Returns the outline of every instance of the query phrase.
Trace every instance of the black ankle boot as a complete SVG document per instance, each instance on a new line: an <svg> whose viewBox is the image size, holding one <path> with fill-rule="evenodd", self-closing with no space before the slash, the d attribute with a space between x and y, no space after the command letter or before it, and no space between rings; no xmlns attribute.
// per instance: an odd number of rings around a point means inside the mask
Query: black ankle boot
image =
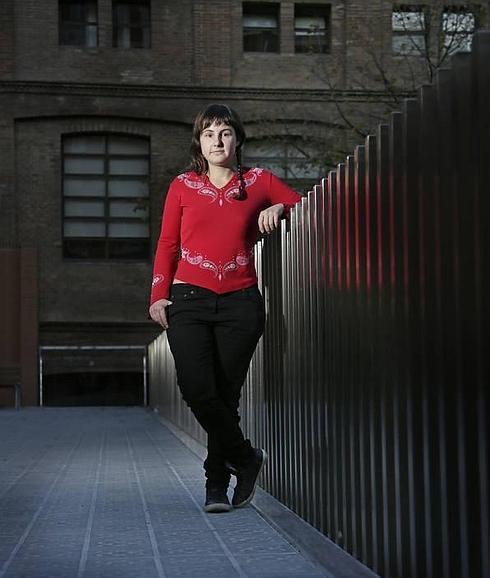
<svg viewBox="0 0 490 578"><path fill-rule="evenodd" d="M257 479L266 461L267 457L265 450L256 447L253 451L253 456L249 463L243 467L238 467L236 475L237 481L232 501L233 507L241 507L246 505L252 500L257 482Z"/></svg>
<svg viewBox="0 0 490 578"><path fill-rule="evenodd" d="M215 486L211 485L206 487L206 498L204 508L205 511L209 513L215 513L226 512L230 511L232 507L227 496L227 488L220 486Z"/></svg>

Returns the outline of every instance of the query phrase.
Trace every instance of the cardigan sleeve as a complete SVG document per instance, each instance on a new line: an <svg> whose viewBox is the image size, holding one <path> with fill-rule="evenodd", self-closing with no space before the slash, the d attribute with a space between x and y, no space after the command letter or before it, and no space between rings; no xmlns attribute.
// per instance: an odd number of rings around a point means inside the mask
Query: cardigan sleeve
<svg viewBox="0 0 490 578"><path fill-rule="evenodd" d="M168 299L170 286L171 286L177 265L180 251L180 236L182 212L181 199L174 180L173 180L168 190L163 212L160 236L158 242L155 254L153 272L152 286L150 300L150 305L156 301L162 299Z"/></svg>
<svg viewBox="0 0 490 578"><path fill-rule="evenodd" d="M280 203L284 204L284 211L283 216L288 216L291 208L301 200L302 196L296 192L280 179L273 174L269 173L270 182L269 183L269 193L270 201L272 205Z"/></svg>

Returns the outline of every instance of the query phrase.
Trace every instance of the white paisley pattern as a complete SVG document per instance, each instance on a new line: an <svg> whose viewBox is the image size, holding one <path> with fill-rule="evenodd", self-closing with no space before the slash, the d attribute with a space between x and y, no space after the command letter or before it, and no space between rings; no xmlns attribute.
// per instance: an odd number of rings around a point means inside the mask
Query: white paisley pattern
<svg viewBox="0 0 490 578"><path fill-rule="evenodd" d="M230 187L225 190L214 188L207 178L191 178L193 173L187 172L179 175L177 178L189 188L201 195L206 196L210 199L210 204L218 201L218 204L221 208L226 200L230 204L239 193L239 186L234 182ZM245 174L245 184L247 187L253 185L264 170L260 168L253 168Z"/></svg>
<svg viewBox="0 0 490 578"><path fill-rule="evenodd" d="M256 182L257 178L257 177L261 175L264 169L260 168L254 168L249 171L245 177L245 182L246 186L250 186Z"/></svg>
<svg viewBox="0 0 490 578"><path fill-rule="evenodd" d="M152 281L152 287L154 287L157 285L161 284L164 280L164 275L160 274L155 274Z"/></svg>
<svg viewBox="0 0 490 578"><path fill-rule="evenodd" d="M212 272L218 281L222 281L230 273L236 271L241 267L247 266L250 262L253 256L253 249L251 249L249 253L239 253L232 259L224 263L220 262L216 263L200 253L196 252L192 253L189 249L182 247L181 250L181 259L192 265L197 266L202 269Z"/></svg>

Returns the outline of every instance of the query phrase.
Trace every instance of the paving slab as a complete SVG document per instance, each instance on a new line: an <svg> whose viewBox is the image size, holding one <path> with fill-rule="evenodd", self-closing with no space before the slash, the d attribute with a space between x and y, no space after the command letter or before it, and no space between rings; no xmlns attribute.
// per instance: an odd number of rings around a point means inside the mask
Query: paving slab
<svg viewBox="0 0 490 578"><path fill-rule="evenodd" d="M164 578L181 577L204 578L262 577L333 578L331 574L308 559L252 506L221 514L206 514L202 508L204 497L204 476L200 459L151 412L141 408L88 407L84 408L25 408L20 411L0 409L0 578Z"/></svg>

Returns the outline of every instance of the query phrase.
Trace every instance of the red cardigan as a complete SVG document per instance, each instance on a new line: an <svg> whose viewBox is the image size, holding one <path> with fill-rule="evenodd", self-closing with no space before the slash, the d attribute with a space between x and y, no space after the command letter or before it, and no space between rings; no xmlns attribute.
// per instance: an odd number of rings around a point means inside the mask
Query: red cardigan
<svg viewBox="0 0 490 578"><path fill-rule="evenodd" d="M264 209L278 203L285 204L285 213L302 198L273 174L261 168L250 168L243 173L246 187L246 199L235 199L239 189L239 181L236 173L224 187L220 188L213 185L206 176L190 172L178 175L172 182L168 190L163 213L161 231L155 255L150 305L162 298L168 299L170 287L174 278L209 289L220 294L254 285L257 281L252 251L258 235L258 215Z"/></svg>

